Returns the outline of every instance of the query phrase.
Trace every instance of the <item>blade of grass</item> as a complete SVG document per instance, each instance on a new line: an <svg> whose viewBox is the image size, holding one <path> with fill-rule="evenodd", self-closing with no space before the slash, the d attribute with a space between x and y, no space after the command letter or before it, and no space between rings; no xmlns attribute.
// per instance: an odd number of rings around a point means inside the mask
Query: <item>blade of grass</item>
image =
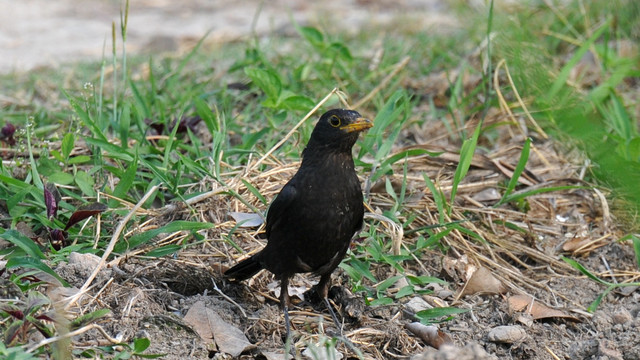
<svg viewBox="0 0 640 360"><path fill-rule="evenodd" d="M465 140L462 146L460 153L460 160L456 169L454 176L451 193L450 199L450 203L453 203L456 195L458 186L462 180L466 175L470 167L471 162L474 154L481 129L482 120L477 126L471 138ZM449 208L449 216L450 214L452 208Z"/></svg>
<svg viewBox="0 0 640 360"><path fill-rule="evenodd" d="M563 260L586 276L595 281L601 284L605 285L610 286L615 284L605 281L597 277L576 261L572 259L562 256L561 259Z"/></svg>
<svg viewBox="0 0 640 360"><path fill-rule="evenodd" d="M588 189L588 187L582 186L572 185L570 186L558 186L546 188L541 188L530 190L518 192L512 194L506 197L503 203L509 203L507 202L517 201L530 196L543 193L558 191L577 189Z"/></svg>
<svg viewBox="0 0 640 360"><path fill-rule="evenodd" d="M609 27L611 22L611 18L608 18L577 50L568 62L562 68L547 94L546 101L550 101L556 97L561 89L564 87L573 69L579 62L593 44Z"/></svg>
<svg viewBox="0 0 640 360"><path fill-rule="evenodd" d="M512 176L502 197L499 202L493 206L496 207L505 203L505 201L515 188L518 182L518 180L525 168L529 155L531 141L528 137L523 146L521 153L520 158L515 168Z"/></svg>
<svg viewBox="0 0 640 360"><path fill-rule="evenodd" d="M426 185L433 195L434 201L436 204L436 208L438 212L438 220L441 225L444 221L444 214L445 216L444 210L446 205L446 201L443 193L437 189L436 189L435 185L431 180L426 173L423 175Z"/></svg>

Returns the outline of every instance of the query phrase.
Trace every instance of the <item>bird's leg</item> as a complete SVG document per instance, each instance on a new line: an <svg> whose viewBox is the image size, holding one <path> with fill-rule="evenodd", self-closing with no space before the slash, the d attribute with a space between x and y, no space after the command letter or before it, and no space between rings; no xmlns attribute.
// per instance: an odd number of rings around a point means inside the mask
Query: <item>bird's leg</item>
<svg viewBox="0 0 640 360"><path fill-rule="evenodd" d="M329 273L327 274L323 274L320 279L317 285L316 290L318 294L324 301L331 315L332 319L340 334L342 335L342 326L337 317L328 299L328 293L330 282L331 274Z"/></svg>
<svg viewBox="0 0 640 360"><path fill-rule="evenodd" d="M286 332L286 342L288 343L290 339L290 323L289 319L288 308L290 304L290 298L288 293L288 289L289 277L283 276L281 280L281 285L280 300L281 306L283 310Z"/></svg>

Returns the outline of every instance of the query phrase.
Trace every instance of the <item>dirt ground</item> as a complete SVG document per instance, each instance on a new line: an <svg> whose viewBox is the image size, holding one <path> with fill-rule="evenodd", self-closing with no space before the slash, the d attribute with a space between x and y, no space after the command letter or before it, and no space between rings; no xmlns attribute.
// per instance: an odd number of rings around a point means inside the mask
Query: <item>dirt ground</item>
<svg viewBox="0 0 640 360"><path fill-rule="evenodd" d="M589 188L531 196L527 213L507 205L494 209L496 188L507 179L506 165L515 166L524 137L507 134L491 150L479 156L461 187L449 221L464 221L485 239L485 243L456 230L442 239L443 250L421 249L404 265L413 275L431 275L446 280L448 285L423 284L419 290L432 290L429 294L408 296L389 305L346 308L339 298L332 299L345 320L344 335L354 347L338 341L336 358L357 358L357 352L370 359L640 359L640 293L630 288L608 294L593 315L584 310L606 287L584 277L558 258L565 253L607 281L637 279L636 259L629 242L617 242L621 234L605 200ZM195 205L202 220L218 224L198 247L191 247L172 258L154 259L132 256L121 259L117 265L103 270L93 284L90 295L69 311L80 313L108 307L113 314L100 324L107 333L127 343L142 336L152 340L148 353L164 354L166 359L282 358L284 325L272 277L264 272L244 284L229 284L220 273L242 255L223 240L235 226L227 210L248 211L239 201L218 194ZM7 50L0 59L0 71L21 70L102 56L102 39L109 38L110 22L117 19L118 2L73 6L78 2L34 0L12 4L0 3L0 46ZM245 35L258 1L247 2L246 8L194 0L177 7L165 2L132 2L130 51L179 51L181 40L198 38L216 22L212 37L224 40ZM410 185L407 191L407 207L420 215L402 238L404 249L415 248L419 227L438 224L433 196L424 186L423 174L427 174L447 194L457 165L455 157L421 155L408 159ZM535 136L528 187L556 184L581 185L582 160L566 149ZM308 15L354 8L348 12L355 23L388 19L389 2L329 2L323 9L315 11L303 1L267 3L257 28L260 32L287 26L274 20L285 6L292 10L297 21L314 21ZM294 346L300 353L316 344L320 349L336 332L326 309L302 304L291 312L294 331ZM470 310L436 325L454 344L436 350L405 327L416 320L415 311L448 305ZM250 174L248 180L270 199L294 171L296 164L275 165L268 174ZM440 135L447 131L436 127L409 129L400 144L419 144L449 155L450 145ZM93 269L96 259L82 256L58 267L55 271L74 286L81 287ZM439 2L403 1L404 9L416 16L423 14L449 25L456 22L437 9L447 9ZM247 251L259 249L263 241L257 228L238 228L233 239ZM389 208L391 200L380 184L373 184L368 202L374 211ZM74 339L77 350L110 343L94 329ZM372 227L390 242L393 236L387 225L368 219L364 234ZM300 275L292 281L292 293L307 290L315 279ZM188 215L188 211L175 209L156 220L154 227ZM387 264L375 264L371 270L379 280L396 274ZM472 274L480 268L489 270L477 290L469 291ZM339 268L332 283L342 289L351 289L348 275ZM35 18L41 11L43 22L17 23L18 18ZM529 296L524 309L516 305L520 295ZM404 84L418 94L425 90L418 84ZM82 33L83 39L68 41L70 33ZM527 312L535 307L543 310L535 315ZM365 302L356 292L356 304ZM60 28L60 32L47 32L51 28ZM514 230L508 223L526 231Z"/></svg>

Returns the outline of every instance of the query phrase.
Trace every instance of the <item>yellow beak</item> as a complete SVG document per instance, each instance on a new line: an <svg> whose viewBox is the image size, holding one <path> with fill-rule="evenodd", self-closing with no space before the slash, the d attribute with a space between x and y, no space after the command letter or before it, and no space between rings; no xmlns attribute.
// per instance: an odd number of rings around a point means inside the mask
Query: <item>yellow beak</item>
<svg viewBox="0 0 640 360"><path fill-rule="evenodd" d="M362 131L372 127L374 125L373 122L368 119L364 118L360 117L362 118L358 118L353 122L347 125L340 127L340 129L345 131L349 133L351 132Z"/></svg>

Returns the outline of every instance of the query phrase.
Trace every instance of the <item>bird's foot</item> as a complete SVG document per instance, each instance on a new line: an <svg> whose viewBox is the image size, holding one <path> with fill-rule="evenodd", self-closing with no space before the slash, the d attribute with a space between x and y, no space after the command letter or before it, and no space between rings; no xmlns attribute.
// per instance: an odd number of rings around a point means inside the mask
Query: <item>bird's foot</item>
<svg viewBox="0 0 640 360"><path fill-rule="evenodd" d="M303 294L304 300L298 305L309 305L317 311L321 309L324 304L323 298L319 294L318 287L316 284L312 287Z"/></svg>

